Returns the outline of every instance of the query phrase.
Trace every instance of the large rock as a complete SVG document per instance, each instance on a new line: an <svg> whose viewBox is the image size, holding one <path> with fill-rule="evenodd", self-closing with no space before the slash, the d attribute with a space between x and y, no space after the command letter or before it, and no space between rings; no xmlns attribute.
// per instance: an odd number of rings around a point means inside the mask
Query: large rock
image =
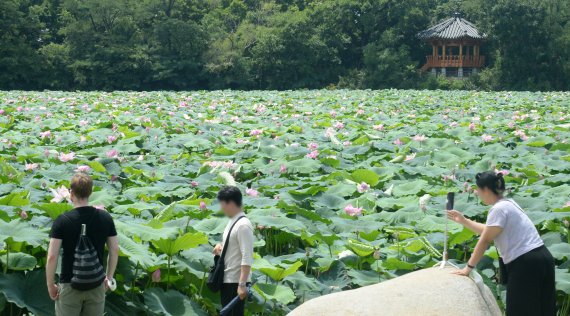
<svg viewBox="0 0 570 316"><path fill-rule="evenodd" d="M489 288L481 284L479 286L470 278L451 274L452 268L441 269L437 268L431 268L409 273L385 282L352 290L326 295L306 302L291 312L288 316L331 315L364 315L403 316L407 315L436 316L448 315L461 316L501 316L502 314Z"/></svg>

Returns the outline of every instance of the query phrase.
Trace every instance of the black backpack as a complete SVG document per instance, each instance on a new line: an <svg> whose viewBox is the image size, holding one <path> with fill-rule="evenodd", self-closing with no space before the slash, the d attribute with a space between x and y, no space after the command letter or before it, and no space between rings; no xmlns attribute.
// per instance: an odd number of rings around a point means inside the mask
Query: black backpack
<svg viewBox="0 0 570 316"><path fill-rule="evenodd" d="M224 261L226 252L229 244L229 239L234 226L240 219L246 216L240 216L232 225L227 235L221 255L216 255L214 258L214 265L210 269L207 281L207 287L213 292L218 292L223 284L225 265Z"/></svg>
<svg viewBox="0 0 570 316"><path fill-rule="evenodd" d="M80 291L85 291L94 289L101 285L105 279L106 276L102 265L99 260L98 254L91 242L89 238L86 234L86 230L89 225L82 224L80 233L75 250L71 283L71 287ZM97 216L99 211L96 208L89 222L90 225L94 218Z"/></svg>

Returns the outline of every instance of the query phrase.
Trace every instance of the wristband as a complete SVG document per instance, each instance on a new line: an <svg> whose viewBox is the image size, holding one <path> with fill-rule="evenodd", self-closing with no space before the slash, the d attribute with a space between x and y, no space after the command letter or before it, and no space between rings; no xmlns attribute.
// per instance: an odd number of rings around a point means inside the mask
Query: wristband
<svg viewBox="0 0 570 316"><path fill-rule="evenodd" d="M239 282L238 285L240 287L246 287L246 282Z"/></svg>
<svg viewBox="0 0 570 316"><path fill-rule="evenodd" d="M475 266L473 266L468 263L467 262L467 267L471 269L471 270L475 269Z"/></svg>

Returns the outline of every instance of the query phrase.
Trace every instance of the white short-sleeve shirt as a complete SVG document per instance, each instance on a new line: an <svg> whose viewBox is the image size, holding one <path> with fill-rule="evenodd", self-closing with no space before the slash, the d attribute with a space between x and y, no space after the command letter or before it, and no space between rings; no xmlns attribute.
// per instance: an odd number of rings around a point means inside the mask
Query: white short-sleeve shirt
<svg viewBox="0 0 570 316"><path fill-rule="evenodd" d="M528 216L523 211L517 203L511 199L502 199L496 203L489 212L487 219L486 225L492 227L500 227L504 230L493 240L501 255L505 264L510 263L520 256L545 244L544 243L534 225Z"/></svg>
<svg viewBox="0 0 570 316"><path fill-rule="evenodd" d="M241 275L241 266L244 265L251 266L253 263L253 242L254 244L253 228L251 222L246 217L239 219L232 230L230 236L228 236L229 229L236 220L245 214L242 212L231 218L225 229L223 236L222 247L228 242L228 248L224 260L225 265L224 278L224 283L238 283Z"/></svg>

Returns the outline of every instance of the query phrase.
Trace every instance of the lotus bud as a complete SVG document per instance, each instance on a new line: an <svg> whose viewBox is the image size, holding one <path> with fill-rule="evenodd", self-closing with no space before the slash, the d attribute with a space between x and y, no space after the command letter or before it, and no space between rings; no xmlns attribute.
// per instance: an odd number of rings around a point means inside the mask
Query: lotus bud
<svg viewBox="0 0 570 316"><path fill-rule="evenodd" d="M160 269L158 269L153 272L151 277L153 282L157 283L160 282L161 278L161 273Z"/></svg>
<svg viewBox="0 0 570 316"><path fill-rule="evenodd" d="M190 183L192 187L198 187L199 183L196 181L191 181L191 183Z"/></svg>
<svg viewBox="0 0 570 316"><path fill-rule="evenodd" d="M564 225L567 229L570 225L570 224L568 220L566 219L564 219L563 222Z"/></svg>
<svg viewBox="0 0 570 316"><path fill-rule="evenodd" d="M381 259L380 258L380 251L379 249L375 249L374 253L373 254L373 258L377 260Z"/></svg>
<svg viewBox="0 0 570 316"><path fill-rule="evenodd" d="M280 167L280 173L282 173L282 174L287 172L287 169L285 165L283 163Z"/></svg>
<svg viewBox="0 0 570 316"><path fill-rule="evenodd" d="M201 210L206 210L207 208L207 206L205 202L204 201L200 201L200 205L199 203L200 206L199 206Z"/></svg>
<svg viewBox="0 0 570 316"><path fill-rule="evenodd" d="M26 211L22 210L19 215L20 215L20 217L24 220L26 220L28 217L28 215Z"/></svg>

